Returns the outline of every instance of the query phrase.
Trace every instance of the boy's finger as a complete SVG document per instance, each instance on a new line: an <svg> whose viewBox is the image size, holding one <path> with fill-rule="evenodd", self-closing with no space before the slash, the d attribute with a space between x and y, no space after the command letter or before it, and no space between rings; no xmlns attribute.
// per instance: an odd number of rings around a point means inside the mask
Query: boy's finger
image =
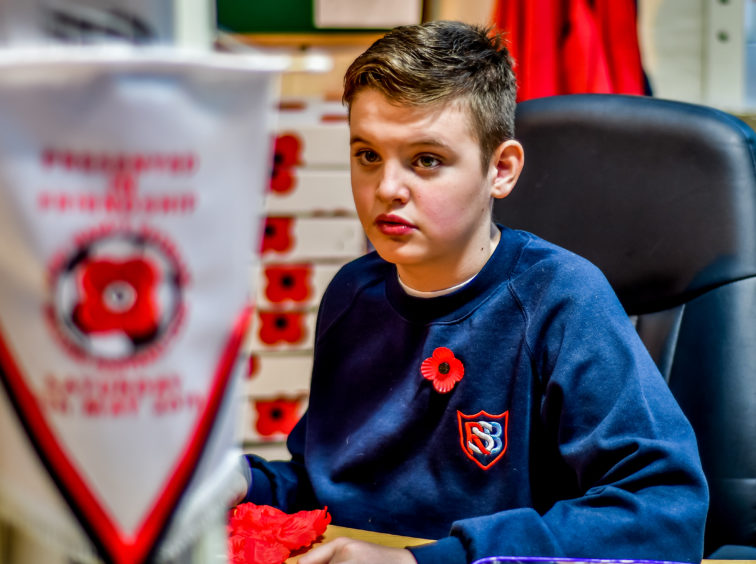
<svg viewBox="0 0 756 564"><path fill-rule="evenodd" d="M345 538L337 538L337 539L316 547L307 552L307 553L299 558L298 564L328 564L331 560L348 540Z"/></svg>

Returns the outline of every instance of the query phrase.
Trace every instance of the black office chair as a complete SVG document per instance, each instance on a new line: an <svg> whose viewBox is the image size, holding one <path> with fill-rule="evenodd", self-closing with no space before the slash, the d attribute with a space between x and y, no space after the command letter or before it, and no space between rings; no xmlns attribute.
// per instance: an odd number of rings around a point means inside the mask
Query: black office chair
<svg viewBox="0 0 756 564"><path fill-rule="evenodd" d="M513 194L495 204L495 217L507 226L526 229L586 257L603 270L695 430L712 495L705 541L706 556L718 558L756 558L756 134L744 122L726 113L698 105L634 96L587 94L529 100L518 105L515 134L525 148L525 169Z"/></svg>

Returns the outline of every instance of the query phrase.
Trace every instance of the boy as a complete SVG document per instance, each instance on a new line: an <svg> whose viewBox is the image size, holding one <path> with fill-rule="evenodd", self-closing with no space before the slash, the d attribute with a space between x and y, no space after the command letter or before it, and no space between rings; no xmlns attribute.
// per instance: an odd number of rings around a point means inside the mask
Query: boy
<svg viewBox="0 0 756 564"><path fill-rule="evenodd" d="M246 500L276 505L288 511L327 505L335 524L439 540L410 550L392 549L341 539L316 548L300 559L301 564L336 562L387 563L462 563L493 555L700 560L708 498L694 435L602 274L585 261L534 236L492 224L492 202L511 193L523 165L523 148L513 138L515 83L507 51L483 30L450 21L394 29L357 59L346 73L344 99L350 110L352 188L358 216L376 251L345 266L332 282L320 305L309 410L288 438L292 462L266 462L251 455L252 481Z"/></svg>

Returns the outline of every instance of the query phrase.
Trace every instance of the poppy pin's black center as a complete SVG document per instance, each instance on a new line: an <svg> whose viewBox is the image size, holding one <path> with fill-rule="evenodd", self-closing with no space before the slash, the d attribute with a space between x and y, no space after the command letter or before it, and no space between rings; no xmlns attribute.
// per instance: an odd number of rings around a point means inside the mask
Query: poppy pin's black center
<svg viewBox="0 0 756 564"><path fill-rule="evenodd" d="M279 329L285 329L288 325L288 321L286 317L280 316L282 317L277 317L275 320L275 326Z"/></svg>
<svg viewBox="0 0 756 564"><path fill-rule="evenodd" d="M450 367L449 363L445 362L441 362L443 363L439 364L438 369L439 373L445 375L449 373L450 371Z"/></svg>
<svg viewBox="0 0 756 564"><path fill-rule="evenodd" d="M280 408L273 408L270 413L270 415L271 419L275 420L279 420L283 418L283 410Z"/></svg>
<svg viewBox="0 0 756 564"><path fill-rule="evenodd" d="M294 276L290 275L287 274L282 276L281 281L281 285L285 288L290 288L294 286L295 285Z"/></svg>

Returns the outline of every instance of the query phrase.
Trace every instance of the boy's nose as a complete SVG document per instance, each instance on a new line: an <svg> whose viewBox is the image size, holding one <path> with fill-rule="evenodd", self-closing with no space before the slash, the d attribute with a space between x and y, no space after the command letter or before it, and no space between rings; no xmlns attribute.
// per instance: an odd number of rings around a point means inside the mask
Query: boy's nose
<svg viewBox="0 0 756 564"><path fill-rule="evenodd" d="M409 190L405 180L405 175L403 169L400 165L388 162L382 167L382 171L377 190L377 196L381 199L388 202L393 201L406 202L409 197Z"/></svg>

